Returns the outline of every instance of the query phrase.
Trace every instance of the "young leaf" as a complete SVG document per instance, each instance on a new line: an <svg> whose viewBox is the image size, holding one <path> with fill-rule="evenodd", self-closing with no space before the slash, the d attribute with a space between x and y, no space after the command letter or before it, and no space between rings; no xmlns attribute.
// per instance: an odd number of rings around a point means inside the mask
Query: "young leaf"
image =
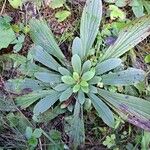
<svg viewBox="0 0 150 150"><path fill-rule="evenodd" d="M84 73L90 70L90 69L92 65L90 60L86 60L88 61L85 61L82 67L82 73Z"/></svg>
<svg viewBox="0 0 150 150"><path fill-rule="evenodd" d="M150 15L146 15L142 17L141 17L130 23L119 33L119 36L115 43L108 48L102 57L101 60L105 60L111 58L115 58L119 57L131 49L136 45L147 37L150 33Z"/></svg>
<svg viewBox="0 0 150 150"><path fill-rule="evenodd" d="M102 62L99 62L96 67L96 75L100 75L105 73L116 68L117 67L121 65L122 61L121 59L117 58L113 58L106 60Z"/></svg>
<svg viewBox="0 0 150 150"><path fill-rule="evenodd" d="M80 84L76 84L73 88L73 92L75 93L79 91L80 89Z"/></svg>
<svg viewBox="0 0 150 150"><path fill-rule="evenodd" d="M81 89L84 93L88 93L89 91L89 87L87 86L81 86Z"/></svg>
<svg viewBox="0 0 150 150"><path fill-rule="evenodd" d="M24 109L28 107L32 104L39 99L51 94L53 90L39 90L38 92L36 91L33 92L22 96L17 97L16 100L16 104L22 108Z"/></svg>
<svg viewBox="0 0 150 150"><path fill-rule="evenodd" d="M85 57L88 54L92 46L98 32L98 30L100 23L102 15L102 4L101 0L87 0L82 14L80 28L80 36L82 43L84 55Z"/></svg>
<svg viewBox="0 0 150 150"><path fill-rule="evenodd" d="M72 49L72 53L73 55L77 54L77 55L81 57L79 58L83 58L83 53L82 42L80 38L78 37L76 37L73 41Z"/></svg>
<svg viewBox="0 0 150 150"><path fill-rule="evenodd" d="M71 61L74 72L76 72L80 74L81 70L81 61L80 57L76 54L74 56L73 54Z"/></svg>
<svg viewBox="0 0 150 150"><path fill-rule="evenodd" d="M80 83L81 86L87 87L89 85L86 81L82 80Z"/></svg>
<svg viewBox="0 0 150 150"><path fill-rule="evenodd" d="M17 9L22 6L23 1L21 0L8 0L10 4L13 8Z"/></svg>
<svg viewBox="0 0 150 150"><path fill-rule="evenodd" d="M94 94L90 93L89 96L92 102L92 103L97 111L99 115L105 123L109 126L113 128L114 126L114 120L113 113L112 112L104 102L98 97Z"/></svg>
<svg viewBox="0 0 150 150"><path fill-rule="evenodd" d="M68 89L61 93L61 95L59 99L61 102L67 100L72 94L73 93L72 88L68 88Z"/></svg>
<svg viewBox="0 0 150 150"><path fill-rule="evenodd" d="M70 76L62 76L61 79L63 82L69 85L75 84L76 83L74 79Z"/></svg>
<svg viewBox="0 0 150 150"><path fill-rule="evenodd" d="M58 92L54 91L52 92L51 93L51 94L40 100L35 106L33 110L33 112L35 115L39 115L39 114L44 112L50 108L59 98L60 94Z"/></svg>
<svg viewBox="0 0 150 150"><path fill-rule="evenodd" d="M85 81L89 81L90 80L94 77L95 73L95 68L90 69L92 70L86 72L82 75L82 79Z"/></svg>
<svg viewBox="0 0 150 150"><path fill-rule="evenodd" d="M33 52L33 58L37 61L41 63L49 68L53 70L58 71L58 67L60 67L60 66L56 60L55 62L55 59L47 52L40 46L36 46L31 49Z"/></svg>
<svg viewBox="0 0 150 150"><path fill-rule="evenodd" d="M77 72L73 72L73 77L75 81L78 81L80 77L78 73Z"/></svg>
<svg viewBox="0 0 150 150"><path fill-rule="evenodd" d="M58 59L62 61L66 58L65 57L57 44L52 33L50 29L44 21L39 20L35 19L31 19L30 21L30 25L31 29L30 27L31 37L32 39L36 45L40 45L44 50L58 58Z"/></svg>
<svg viewBox="0 0 150 150"><path fill-rule="evenodd" d="M43 82L52 84L52 85L56 83L61 83L61 76L57 74L53 73L42 72L38 72L33 75L39 80Z"/></svg>
<svg viewBox="0 0 150 150"><path fill-rule="evenodd" d="M58 22L62 22L66 19L71 15L71 12L66 10L62 10L64 11L58 11L55 15L56 19L57 17Z"/></svg>
<svg viewBox="0 0 150 150"><path fill-rule="evenodd" d="M107 85L133 85L139 83L139 82L144 80L145 76L145 72L143 70L131 68L124 71L121 71L116 73L112 73L101 76L102 78L102 82Z"/></svg>

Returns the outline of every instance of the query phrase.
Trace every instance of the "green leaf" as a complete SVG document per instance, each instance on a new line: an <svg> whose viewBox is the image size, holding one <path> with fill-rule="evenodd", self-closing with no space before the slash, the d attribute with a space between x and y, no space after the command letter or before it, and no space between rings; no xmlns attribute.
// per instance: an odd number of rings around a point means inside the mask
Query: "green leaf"
<svg viewBox="0 0 150 150"><path fill-rule="evenodd" d="M82 43L83 48L83 52L84 56L88 56L87 55L89 52L92 46L98 32L99 27L102 15L102 4L101 0L87 0L82 14L80 28L80 36Z"/></svg>
<svg viewBox="0 0 150 150"><path fill-rule="evenodd" d="M89 82L89 84L93 85L96 84L97 84L103 79L99 76L94 76Z"/></svg>
<svg viewBox="0 0 150 150"><path fill-rule="evenodd" d="M52 93L52 90L37 90L39 91L34 91L31 93L21 96L17 97L16 100L17 105L24 109L28 107L32 104L39 99L44 97Z"/></svg>
<svg viewBox="0 0 150 150"><path fill-rule="evenodd" d="M142 17L137 19L136 20L129 23L119 34L119 36L115 43L108 48L102 57L101 60L105 60L111 58L115 58L119 57L131 49L136 45L146 38L150 33L150 15L146 15Z"/></svg>
<svg viewBox="0 0 150 150"><path fill-rule="evenodd" d="M50 95L47 96L39 101L35 106L33 112L35 115L39 115L39 114L44 112L50 108L59 98L60 94L56 91L52 91L50 94Z"/></svg>
<svg viewBox="0 0 150 150"><path fill-rule="evenodd" d="M64 109L60 109L60 106L59 105L54 108L50 109L49 109L45 112L41 114L40 113L37 117L36 115L36 122L40 123L44 123L42 122L46 123L52 120L57 117L57 116L66 112L66 110Z"/></svg>
<svg viewBox="0 0 150 150"><path fill-rule="evenodd" d="M36 128L33 133L33 136L37 138L40 138L42 134L42 130L37 128Z"/></svg>
<svg viewBox="0 0 150 150"><path fill-rule="evenodd" d="M150 116L150 102L143 99L132 96L121 94L110 92L102 89L98 89L98 91L99 95L105 99L105 101L109 103L109 107L110 106L126 120L135 125L146 130L150 131L150 125L149 127L150 121L149 122Z"/></svg>
<svg viewBox="0 0 150 150"><path fill-rule="evenodd" d="M143 70L131 68L124 71L122 71L115 73L111 73L101 76L102 78L102 82L107 85L133 85L139 83L139 82L144 80L145 76L145 72Z"/></svg>
<svg viewBox="0 0 150 150"><path fill-rule="evenodd" d="M73 77L75 81L78 81L80 78L79 74L77 72L73 72Z"/></svg>
<svg viewBox="0 0 150 150"><path fill-rule="evenodd" d="M60 63L59 65L57 61L55 61L55 60L49 53L45 51L42 47L38 45L38 46L33 47L31 50L33 53L32 55L35 60L41 63L47 67L53 70L58 71L58 67L60 67Z"/></svg>
<svg viewBox="0 0 150 150"><path fill-rule="evenodd" d="M65 75L71 75L71 74L68 69L67 69L63 67L59 67L58 70L60 74Z"/></svg>
<svg viewBox="0 0 150 150"><path fill-rule="evenodd" d="M90 85L90 87L89 88L91 93L96 93L94 94L98 93L97 88L97 87Z"/></svg>
<svg viewBox="0 0 150 150"><path fill-rule="evenodd" d="M78 94L77 98L80 104L83 105L85 101L85 97L84 93L80 90L78 93Z"/></svg>
<svg viewBox="0 0 150 150"><path fill-rule="evenodd" d="M54 9L58 8L63 7L64 3L65 5L66 0L53 0L51 1L50 2L50 7Z"/></svg>
<svg viewBox="0 0 150 150"><path fill-rule="evenodd" d="M89 91L89 87L87 86L81 86L81 89L84 93L88 93Z"/></svg>
<svg viewBox="0 0 150 150"><path fill-rule="evenodd" d="M82 79L85 81L89 81L90 80L94 77L95 73L95 68L90 69L92 70L86 72L82 75Z"/></svg>
<svg viewBox="0 0 150 150"><path fill-rule="evenodd" d="M10 4L13 8L17 9L22 6L22 0L8 0Z"/></svg>
<svg viewBox="0 0 150 150"><path fill-rule="evenodd" d="M29 139L32 137L32 133L33 131L31 127L27 127L25 132L25 136L28 140Z"/></svg>
<svg viewBox="0 0 150 150"><path fill-rule="evenodd" d="M66 10L62 10L64 11L58 11L55 15L56 19L57 17L58 22L62 22L68 18L71 14L71 12Z"/></svg>
<svg viewBox="0 0 150 150"><path fill-rule="evenodd" d="M89 85L86 81L82 80L80 83L80 85L85 87Z"/></svg>
<svg viewBox="0 0 150 150"><path fill-rule="evenodd" d="M99 115L106 124L111 127L114 128L115 123L114 121L114 117L112 112L104 102L98 97L94 94L90 93L89 96L92 102L92 103L97 111Z"/></svg>
<svg viewBox="0 0 150 150"><path fill-rule="evenodd" d="M144 9L142 0L134 0L131 2L132 8L132 9L134 13L137 18L141 17L145 15L144 13Z"/></svg>
<svg viewBox="0 0 150 150"><path fill-rule="evenodd" d="M63 91L67 89L68 87L69 89L69 85L61 83L62 84L59 84L53 88L57 91Z"/></svg>
<svg viewBox="0 0 150 150"><path fill-rule="evenodd" d="M75 55L76 54L80 56L80 58L83 58L83 53L82 42L80 38L79 37L75 37L74 41L73 39L72 50L72 54Z"/></svg>
<svg viewBox="0 0 150 150"><path fill-rule="evenodd" d="M68 88L68 89L61 93L61 95L59 99L61 102L67 100L72 94L73 93L72 88Z"/></svg>
<svg viewBox="0 0 150 150"><path fill-rule="evenodd" d="M121 20L125 20L126 19L126 15L125 12L124 12L116 6L114 5L109 5L109 9L111 12L110 11L110 16L111 20L116 20L114 19L119 18Z"/></svg>
<svg viewBox="0 0 150 150"><path fill-rule="evenodd" d="M121 65L122 61L121 59L117 58L113 58L106 60L102 62L99 62L96 67L96 75L100 75L105 73L116 68L117 67Z"/></svg>
<svg viewBox="0 0 150 150"><path fill-rule="evenodd" d="M85 61L82 67L82 73L84 73L90 70L90 69L92 65L91 61L90 60L86 60L88 61Z"/></svg>
<svg viewBox="0 0 150 150"><path fill-rule="evenodd" d="M7 17L0 17L0 50L3 48L7 48L12 41L15 40L16 36L15 38L15 34L9 22L6 18Z"/></svg>
<svg viewBox="0 0 150 150"><path fill-rule="evenodd" d="M49 84L53 85L57 83L60 83L61 81L61 76L57 74L53 73L42 72L38 72L33 75L39 80L46 83L51 83Z"/></svg>
<svg viewBox="0 0 150 150"><path fill-rule="evenodd" d="M30 27L31 37L33 41L36 45L40 45L44 50L58 58L60 61L64 61L65 59L65 57L59 47L55 40L53 35L50 29L45 22L46 21L43 21L35 19L31 19L29 25L30 23Z"/></svg>
<svg viewBox="0 0 150 150"><path fill-rule="evenodd" d="M62 76L61 79L63 82L69 85L75 84L76 83L74 79L70 76Z"/></svg>
<svg viewBox="0 0 150 150"><path fill-rule="evenodd" d="M80 84L76 84L73 88L73 92L75 93L79 91L80 89Z"/></svg>
<svg viewBox="0 0 150 150"><path fill-rule="evenodd" d="M81 61L80 57L76 54L74 56L73 54L71 61L74 72L76 72L80 74L81 70Z"/></svg>
<svg viewBox="0 0 150 150"><path fill-rule="evenodd" d="M146 56L144 60L145 60L146 63L150 63L150 54Z"/></svg>
<svg viewBox="0 0 150 150"><path fill-rule="evenodd" d="M71 120L68 119L68 122L70 125L68 129L68 133L70 137L71 141L73 145L74 149L77 149L77 146L83 144L85 140L84 126L83 113L83 109L81 104L77 101L76 102L74 110L73 118L69 119Z"/></svg>

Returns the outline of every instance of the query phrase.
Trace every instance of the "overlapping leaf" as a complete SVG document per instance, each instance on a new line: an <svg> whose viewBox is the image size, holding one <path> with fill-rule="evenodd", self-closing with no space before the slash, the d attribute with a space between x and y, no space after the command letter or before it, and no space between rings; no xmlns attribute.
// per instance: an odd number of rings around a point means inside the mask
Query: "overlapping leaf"
<svg viewBox="0 0 150 150"><path fill-rule="evenodd" d="M137 19L134 21L130 23L119 33L119 37L118 38L114 44L108 48L101 59L101 61L104 60L111 58L115 58L119 57L131 49L136 45L143 40L149 35L150 35L150 15L148 15Z"/></svg>
<svg viewBox="0 0 150 150"><path fill-rule="evenodd" d="M65 56L64 56L55 40L53 35L50 29L44 21L35 19L31 19L30 21L31 33L31 37L34 42L36 45L40 45L44 50L51 54L55 56L59 59L64 60Z"/></svg>

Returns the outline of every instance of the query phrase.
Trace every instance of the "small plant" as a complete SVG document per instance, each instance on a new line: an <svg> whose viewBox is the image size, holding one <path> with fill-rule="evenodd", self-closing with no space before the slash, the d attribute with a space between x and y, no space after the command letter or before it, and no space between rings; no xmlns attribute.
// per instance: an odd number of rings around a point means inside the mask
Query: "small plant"
<svg viewBox="0 0 150 150"><path fill-rule="evenodd" d="M22 80L21 84L32 91L27 94L17 97L16 101L17 105L24 109L38 101L34 107L33 112L35 118L46 111L51 107L61 104L61 108L68 108L71 112L74 111L72 116L65 119L70 127L66 130L70 137L71 142L76 146L84 143L85 137L84 132L83 109L83 105L89 98L96 111L97 109L98 114L107 125L113 128L115 127L113 112L117 112L124 119L137 126L150 131L150 102L147 101L140 98L108 91L110 86L121 86L134 85L144 80L145 76L144 71L134 68L124 69L122 61L119 57L124 54L144 39L150 34L150 16L145 16L134 21L127 25L120 33L115 43L106 50L101 50L98 58L93 57L93 45L99 29L100 22L102 15L102 4L101 0L87 0L86 4L83 11L80 27L80 37L75 38L72 45L72 53L71 62L67 60L57 44L50 29L48 27L45 22L41 20L33 19L30 21L31 33L31 37L35 45L30 52L30 59L32 62L32 66L29 60L26 64L28 67L28 62L32 68L33 65L40 67L32 74L28 74L28 70L25 74L29 77ZM33 64L38 61L38 64ZM95 48L94 52L97 52Z"/></svg>
<svg viewBox="0 0 150 150"><path fill-rule="evenodd" d="M116 141L115 143L116 138L115 134L110 135L112 136L107 136L104 142L103 141L103 145L107 146L108 149L109 147L109 149L114 146L116 145Z"/></svg>
<svg viewBox="0 0 150 150"><path fill-rule="evenodd" d="M27 127L26 130L25 135L28 141L28 142L30 149L33 149L37 146L38 142L38 138L40 138L42 134L42 130L37 128L33 131L31 127Z"/></svg>

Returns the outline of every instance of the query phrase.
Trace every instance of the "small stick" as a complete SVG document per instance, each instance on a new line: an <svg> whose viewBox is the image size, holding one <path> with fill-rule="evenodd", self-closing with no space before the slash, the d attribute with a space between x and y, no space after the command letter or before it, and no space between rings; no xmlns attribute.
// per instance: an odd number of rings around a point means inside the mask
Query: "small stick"
<svg viewBox="0 0 150 150"><path fill-rule="evenodd" d="M0 14L0 16L1 16L4 10L6 4L6 0L5 0L2 7Z"/></svg>

